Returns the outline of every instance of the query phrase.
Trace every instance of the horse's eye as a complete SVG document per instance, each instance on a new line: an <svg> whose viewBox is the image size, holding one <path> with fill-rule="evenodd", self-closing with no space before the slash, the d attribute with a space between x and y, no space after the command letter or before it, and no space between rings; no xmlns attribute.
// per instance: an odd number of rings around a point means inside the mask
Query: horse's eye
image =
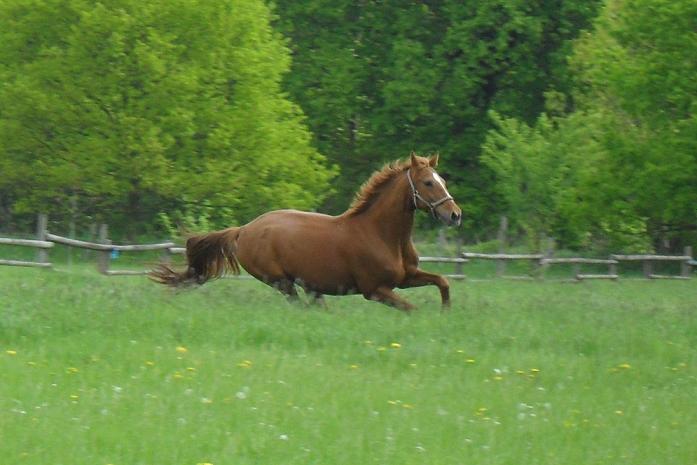
<svg viewBox="0 0 697 465"><path fill-rule="evenodd" d="M424 184L428 187L432 187L433 186L433 182L429 180L425 181L424 180Z"/></svg>

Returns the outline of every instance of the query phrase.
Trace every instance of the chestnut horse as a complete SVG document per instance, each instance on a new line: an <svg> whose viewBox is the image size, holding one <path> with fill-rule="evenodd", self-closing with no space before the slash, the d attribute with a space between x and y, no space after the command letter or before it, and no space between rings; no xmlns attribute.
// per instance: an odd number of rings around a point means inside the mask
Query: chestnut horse
<svg viewBox="0 0 697 465"><path fill-rule="evenodd" d="M459 225L461 221L461 210L448 192L444 181L435 171L438 161L437 155L425 159L413 153L407 162L393 162L374 174L362 187L348 210L338 216L287 210L271 211L244 225L189 238L186 245L187 269L179 273L162 264L150 273L152 279L165 285L201 284L213 278L220 278L227 270L237 274L241 266L254 277L276 288L291 299L297 299L296 283L316 301L322 302L322 295L340 295L360 293L367 299L378 301L404 310L412 310L414 306L396 294L393 289L432 285L439 287L443 307L449 306L449 283L443 276L418 269L419 260L411 238L415 209L426 210L446 224Z"/></svg>

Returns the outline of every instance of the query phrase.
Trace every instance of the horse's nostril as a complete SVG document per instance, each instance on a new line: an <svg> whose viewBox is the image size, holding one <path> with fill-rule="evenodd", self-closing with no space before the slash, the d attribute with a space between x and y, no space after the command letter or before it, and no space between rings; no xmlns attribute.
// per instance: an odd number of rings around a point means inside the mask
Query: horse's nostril
<svg viewBox="0 0 697 465"><path fill-rule="evenodd" d="M458 213L454 212L453 211L451 215L451 219L453 222L457 222L460 216Z"/></svg>

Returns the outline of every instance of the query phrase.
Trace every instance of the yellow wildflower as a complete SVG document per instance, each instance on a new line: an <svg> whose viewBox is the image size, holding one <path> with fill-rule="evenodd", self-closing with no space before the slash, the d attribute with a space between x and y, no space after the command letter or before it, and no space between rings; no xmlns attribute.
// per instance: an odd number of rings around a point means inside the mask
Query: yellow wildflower
<svg viewBox="0 0 697 465"><path fill-rule="evenodd" d="M401 348L401 344L397 342L392 342L390 345L391 348L397 349Z"/></svg>
<svg viewBox="0 0 697 465"><path fill-rule="evenodd" d="M249 368L253 365L252 361L246 360L244 360L239 363L238 364L237 366L241 368Z"/></svg>
<svg viewBox="0 0 697 465"><path fill-rule="evenodd" d="M13 356L17 355L17 351L15 350L6 350L6 354L12 356Z"/></svg>
<svg viewBox="0 0 697 465"><path fill-rule="evenodd" d="M177 353L184 354L188 352L188 350L186 347L182 346L177 346L175 350L176 350Z"/></svg>

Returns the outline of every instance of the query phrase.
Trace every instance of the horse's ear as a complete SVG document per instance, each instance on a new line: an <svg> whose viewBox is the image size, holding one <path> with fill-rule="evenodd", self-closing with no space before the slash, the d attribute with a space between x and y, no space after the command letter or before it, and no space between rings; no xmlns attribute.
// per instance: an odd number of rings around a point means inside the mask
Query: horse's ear
<svg viewBox="0 0 697 465"><path fill-rule="evenodd" d="M413 150L410 155L410 161L411 165L413 168L417 168L419 166L419 162L416 154Z"/></svg>
<svg viewBox="0 0 697 465"><path fill-rule="evenodd" d="M439 158L439 154L437 152L436 154L430 157L429 160L429 165L433 168L437 167Z"/></svg>

